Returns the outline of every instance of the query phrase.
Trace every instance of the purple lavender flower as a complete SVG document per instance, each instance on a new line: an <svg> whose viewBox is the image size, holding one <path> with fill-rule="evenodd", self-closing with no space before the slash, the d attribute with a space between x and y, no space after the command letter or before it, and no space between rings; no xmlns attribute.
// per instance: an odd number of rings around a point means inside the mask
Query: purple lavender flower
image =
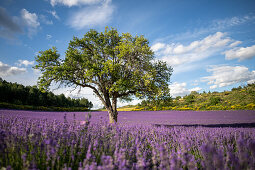
<svg viewBox="0 0 255 170"><path fill-rule="evenodd" d="M93 112L88 124L84 125L76 124L76 121L72 121L72 114L66 113L65 120L63 120L64 113L55 113L41 112L34 114L27 112L13 111L11 115L0 111L0 144L1 153L0 154L0 169L10 165L10 168L18 167L17 169L79 169L199 169L253 169L255 160L255 133L254 129L242 128L222 128L188 127L179 126L169 127L159 127L151 125L158 123L158 117L162 117L165 119L169 116L168 112L159 112L154 119L148 118L145 123L137 123L140 118L144 118L143 114L149 115L153 117L154 112L130 112L130 122L121 123L121 114L128 114L126 113L120 113L120 123L112 125L100 120L108 117L104 112L101 113ZM84 120L84 113L75 113L75 119L80 121ZM183 112L178 112L181 116L182 121L186 121ZM131 116L137 116L135 120ZM202 114L213 114L206 112ZM49 118L46 121L45 116ZM61 119L57 117L61 115Z"/></svg>

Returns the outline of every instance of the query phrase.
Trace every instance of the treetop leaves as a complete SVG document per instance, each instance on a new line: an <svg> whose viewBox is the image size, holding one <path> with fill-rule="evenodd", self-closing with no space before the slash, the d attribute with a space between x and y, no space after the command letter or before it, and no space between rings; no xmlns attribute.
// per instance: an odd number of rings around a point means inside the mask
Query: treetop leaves
<svg viewBox="0 0 255 170"><path fill-rule="evenodd" d="M92 29L81 38L75 37L70 41L64 60L60 60L60 56L55 47L41 52L36 58L37 64L34 68L42 70L42 75L38 84L41 89L47 89L52 81L72 85L76 85L84 87L89 87L98 92L97 95L108 96L111 98L117 98L129 99L129 96L135 95L140 98L157 96L158 95L165 95L169 92L168 85L172 71L172 68L162 61L156 60L154 58L154 54L150 47L147 39L143 36L133 36L129 33L125 33L119 34L116 29L106 27L104 32L98 32Z"/></svg>

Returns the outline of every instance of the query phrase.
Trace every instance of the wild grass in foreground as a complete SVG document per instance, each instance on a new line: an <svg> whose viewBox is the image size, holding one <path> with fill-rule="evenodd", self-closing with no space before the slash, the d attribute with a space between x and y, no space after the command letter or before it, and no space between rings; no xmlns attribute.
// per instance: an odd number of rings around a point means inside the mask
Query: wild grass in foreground
<svg viewBox="0 0 255 170"><path fill-rule="evenodd" d="M30 119L19 117L13 117L3 114L0 118L0 168L15 169L110 169L211 169L255 169L255 132L253 128L218 128L186 127L161 128L149 125L113 125L102 122L90 123L88 120L81 123L73 122L59 122L54 120Z"/></svg>

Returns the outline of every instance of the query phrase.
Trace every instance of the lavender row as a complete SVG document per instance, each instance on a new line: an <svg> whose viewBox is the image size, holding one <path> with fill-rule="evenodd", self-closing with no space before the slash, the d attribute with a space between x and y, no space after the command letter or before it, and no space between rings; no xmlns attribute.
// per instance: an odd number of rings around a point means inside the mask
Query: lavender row
<svg viewBox="0 0 255 170"><path fill-rule="evenodd" d="M118 122L122 124L149 124L172 125L191 125L198 124L202 125L223 124L228 124L230 125L239 123L246 124L255 124L255 111L240 110L238 111L137 111L119 112L118 117ZM0 110L0 116L2 115L17 116L36 119L46 119L53 120L55 119L59 121L64 121L63 117L64 117L65 112L50 112L38 111L4 110ZM98 122L101 120L108 121L108 112L92 112L91 115L92 115L91 122ZM89 114L82 112L69 112L65 115L68 121L73 121L73 114L77 115L75 120L84 121L84 114Z"/></svg>
<svg viewBox="0 0 255 170"><path fill-rule="evenodd" d="M174 127L170 128L162 127L157 127L150 125L136 125L120 124L111 125L102 121L92 123L88 120L81 122L62 122L54 120L40 119L32 119L21 117L15 117L3 115L0 118L0 168L15 169L119 169L254 169L255 165L255 133L254 129L238 128L213 128L191 127Z"/></svg>

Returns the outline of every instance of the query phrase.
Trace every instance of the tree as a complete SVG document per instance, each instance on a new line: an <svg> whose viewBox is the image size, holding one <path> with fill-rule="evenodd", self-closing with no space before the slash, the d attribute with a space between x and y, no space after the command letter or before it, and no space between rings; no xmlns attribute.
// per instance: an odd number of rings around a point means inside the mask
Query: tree
<svg viewBox="0 0 255 170"><path fill-rule="evenodd" d="M215 105L219 104L222 100L220 97L216 97L212 96L209 98L210 104L211 105Z"/></svg>
<svg viewBox="0 0 255 170"><path fill-rule="evenodd" d="M94 106L93 105L89 100L88 102L88 99L83 98L79 100L79 105L84 107L88 107L88 109L90 109Z"/></svg>
<svg viewBox="0 0 255 170"><path fill-rule="evenodd" d="M184 99L187 104L193 104L191 103L195 102L195 97L196 99L195 95L191 94L190 94L186 96L185 95Z"/></svg>
<svg viewBox="0 0 255 170"><path fill-rule="evenodd" d="M181 99L181 96L178 96L174 99L177 101Z"/></svg>
<svg viewBox="0 0 255 170"><path fill-rule="evenodd" d="M92 89L93 91L99 98L109 113L109 119L110 123L117 122L117 99L126 100L131 100L133 96L140 98L155 98L167 95L169 94L168 84L172 73L172 68L162 61L156 60L154 58L154 54L149 45L149 41L143 37L145 36L137 36L133 37L130 33L124 33L120 35L116 29L109 29L106 27L105 31L100 33L95 30L91 30L85 34L83 38L74 37L70 42L67 50L65 54L65 58L61 59L55 47L41 52L36 58L37 64L34 68L41 70L42 75L39 79L38 84L39 88L44 91L49 89L52 82L76 88L81 87L87 87Z"/></svg>

